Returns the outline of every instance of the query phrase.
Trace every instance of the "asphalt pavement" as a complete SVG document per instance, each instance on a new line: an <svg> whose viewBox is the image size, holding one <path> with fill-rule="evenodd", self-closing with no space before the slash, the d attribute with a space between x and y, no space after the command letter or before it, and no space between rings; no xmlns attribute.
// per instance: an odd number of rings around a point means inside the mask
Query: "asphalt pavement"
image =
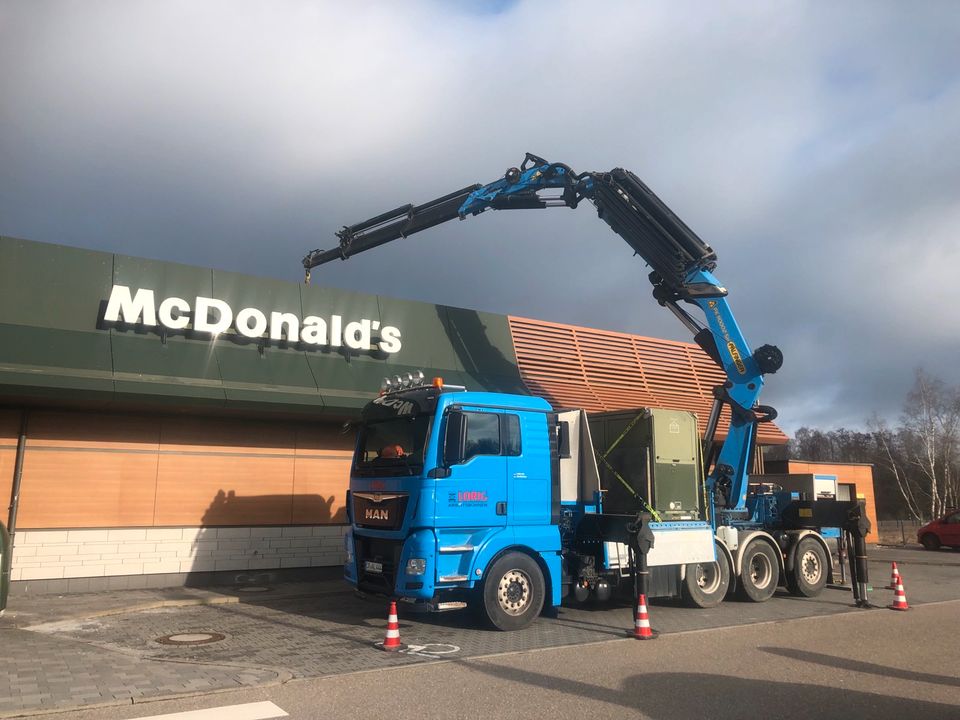
<svg viewBox="0 0 960 720"><path fill-rule="evenodd" d="M0 677L0 716L94 707L103 713L110 706L125 705L127 713L151 714L135 706L177 696L202 696L253 687L281 689L303 681L374 673L379 678L427 671L440 662L463 668L511 653L531 658L546 650L564 655L591 647L620 643L633 623L629 604L563 609L557 618L542 617L525 631L505 634L484 629L465 613L424 616L401 612L401 636L407 652L389 655L373 647L384 635L386 609L382 601L359 600L338 580L265 589L238 588L203 591L145 591L38 598L14 607L0 621L0 635L8 662ZM686 635L707 632L764 632L777 637L781 626L821 620L879 623L887 633L899 636L914 615L882 609L866 611L852 609L850 590L830 587L817 599L798 598L782 593L766 604L729 601L712 610L691 610L671 601L651 602L652 624L662 635L652 646ZM928 553L907 548L871 548L872 601L882 608L892 600L892 591L886 590L891 560L898 562L911 606L935 608L935 603L960 599L960 552ZM206 644L173 645L162 641L168 635L185 633L213 638ZM779 641L769 645L785 652L793 646ZM757 657L764 666L771 662L771 651ZM827 641L818 652L835 647Z"/></svg>
<svg viewBox="0 0 960 720"><path fill-rule="evenodd" d="M752 718L839 720L947 720L960 717L960 654L954 632L960 601L921 605L909 612L875 611L794 619L781 622L667 634L649 643L623 638L590 645L554 648L396 668L391 671L365 672L297 680L271 687L138 706L71 713L71 720L126 720L229 706L223 715L193 717L236 717L236 706L267 704L295 720L383 717L422 720L461 718L523 719L548 717L627 718L646 720L741 720ZM272 718L279 714L262 714L253 717Z"/></svg>

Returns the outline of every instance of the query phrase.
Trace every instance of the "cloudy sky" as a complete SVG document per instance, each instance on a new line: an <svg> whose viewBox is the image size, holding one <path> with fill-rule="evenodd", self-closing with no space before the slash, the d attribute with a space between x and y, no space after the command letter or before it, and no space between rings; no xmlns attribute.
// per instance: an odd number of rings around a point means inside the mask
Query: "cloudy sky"
<svg viewBox="0 0 960 720"><path fill-rule="evenodd" d="M750 343L777 343L787 356L783 370L769 379L765 401L779 406L782 427L860 425L873 410L896 418L916 366L960 384L960 284L951 277L960 261L960 13L956 2L584 2L577 0L470 2L170 1L165 2L0 0L0 234L301 280L300 258L310 249L335 245L335 230L407 202L420 203L474 182L492 182L530 151L579 170L633 169L719 254L718 272ZM650 298L643 264L585 205L578 209L492 213L453 223L315 272L314 283L687 341L686 331Z"/></svg>

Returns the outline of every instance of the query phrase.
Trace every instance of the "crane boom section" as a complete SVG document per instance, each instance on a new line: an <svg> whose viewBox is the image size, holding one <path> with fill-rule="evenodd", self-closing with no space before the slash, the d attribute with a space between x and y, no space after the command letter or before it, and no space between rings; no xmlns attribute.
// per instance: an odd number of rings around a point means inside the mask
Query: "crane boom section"
<svg viewBox="0 0 960 720"><path fill-rule="evenodd" d="M779 350L767 344L751 352L726 299L727 291L712 273L716 265L717 254L685 224L632 172L619 168L606 172L576 173L568 166L527 153L522 165L508 169L502 178L485 185L472 185L419 206L405 205L336 232L341 244L336 249L311 251L303 260L308 280L311 268L338 259L343 259L451 220L475 216L487 210L534 209L561 206L576 208L583 199L592 202L601 218L651 267L650 279L658 302L672 311L693 333L697 342L724 371L728 383L713 390L717 401L707 431L711 437L722 405L731 407L730 430L706 482L717 507L737 512L744 509L748 477L758 421L772 420L777 414L765 406L759 416L754 408L762 388L764 373L776 372L783 360ZM706 328L683 309L680 302L698 305L706 319Z"/></svg>

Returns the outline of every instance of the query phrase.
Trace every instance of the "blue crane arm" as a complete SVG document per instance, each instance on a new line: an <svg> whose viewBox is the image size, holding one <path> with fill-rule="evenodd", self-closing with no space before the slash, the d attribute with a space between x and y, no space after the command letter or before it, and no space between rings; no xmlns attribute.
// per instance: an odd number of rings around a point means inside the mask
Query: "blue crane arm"
<svg viewBox="0 0 960 720"><path fill-rule="evenodd" d="M595 206L599 216L648 263L655 300L672 311L694 335L694 339L724 371L728 382L714 389L715 401L707 426L705 467L712 506L724 512L743 512L749 473L758 423L776 418L774 409L756 405L766 373L773 373L782 365L782 355L776 347L767 344L751 352L726 299L727 291L713 275L717 254L689 228L632 172L618 168L608 172L575 173L570 167L528 153L519 167L509 168L502 178L485 185L472 185L420 206L406 205L337 231L339 246L329 250L314 250L302 260L309 280L310 269L327 262L348 257L454 219L463 219L491 209L534 209L561 206L575 208L585 199ZM712 458L713 439L723 406L731 408L730 430L716 458ZM680 306L681 302L698 306L707 320L704 326Z"/></svg>

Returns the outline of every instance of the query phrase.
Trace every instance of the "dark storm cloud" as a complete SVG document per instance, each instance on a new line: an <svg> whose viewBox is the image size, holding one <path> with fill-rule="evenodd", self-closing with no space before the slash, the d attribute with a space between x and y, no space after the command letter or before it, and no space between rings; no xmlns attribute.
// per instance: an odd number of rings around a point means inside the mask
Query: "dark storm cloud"
<svg viewBox="0 0 960 720"><path fill-rule="evenodd" d="M766 398L780 407L783 426L858 424L873 410L894 415L918 364L956 384L960 341L952 320L960 293L948 274L958 262L960 99L959 15L952 3L848 3L834 7L805 3L631 3L523 2L494 4L261 2L0 2L0 233L297 280L305 251L334 244L334 230L405 202L422 202L473 182L491 182L529 150L580 169L634 169L720 254L719 272L750 340L781 344L788 358L783 371L770 379ZM643 264L585 206L577 210L491 214L445 226L317 272L315 283L685 340L683 329L650 299Z"/></svg>

